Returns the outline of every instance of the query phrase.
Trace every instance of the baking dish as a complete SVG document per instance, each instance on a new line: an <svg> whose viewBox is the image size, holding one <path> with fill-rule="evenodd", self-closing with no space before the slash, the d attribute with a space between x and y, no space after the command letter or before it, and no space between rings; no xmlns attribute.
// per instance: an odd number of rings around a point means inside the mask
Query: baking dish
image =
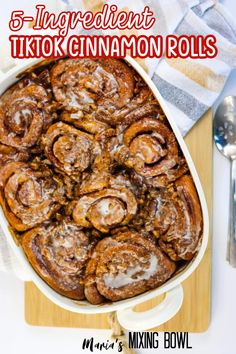
<svg viewBox="0 0 236 354"><path fill-rule="evenodd" d="M0 219L4 235L17 257L29 274L29 279L33 281L40 290L52 301L61 307L72 312L92 314L104 313L113 311L117 311L118 320L124 328L135 331L148 329L159 325L165 322L175 315L181 307L184 295L181 284L196 268L200 262L207 246L209 224L207 207L206 202L199 178L185 143L174 121L169 113L165 103L163 99L152 81L138 63L128 55L125 59L144 80L160 104L170 124L178 142L187 162L197 190L202 210L203 218L203 229L202 242L198 253L185 269L178 273L163 285L158 288L132 298L113 303L98 305L93 305L85 301L75 301L60 295L48 286L36 273L30 265L22 249L15 242L9 229L8 223L1 209L0 212ZM0 82L0 95L17 80L17 76L23 71L39 63L41 59L31 59L29 60L18 61L16 65L12 69L5 73L1 73ZM135 305L151 299L166 292L165 298L161 304L148 311L142 312L134 312L132 309Z"/></svg>

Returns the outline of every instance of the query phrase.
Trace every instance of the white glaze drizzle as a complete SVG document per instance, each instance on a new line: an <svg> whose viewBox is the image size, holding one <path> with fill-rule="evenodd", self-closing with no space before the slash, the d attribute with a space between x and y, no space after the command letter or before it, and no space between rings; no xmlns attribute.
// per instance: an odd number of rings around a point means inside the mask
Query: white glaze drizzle
<svg viewBox="0 0 236 354"><path fill-rule="evenodd" d="M143 267L138 264L137 266L133 267L129 267L126 272L127 273L109 274L104 274L103 279L107 288L118 288L144 280L148 280L149 279L156 273L158 266L158 261L156 255L152 254L150 257L149 264L148 268L144 269ZM134 277L136 273L137 275L138 276Z"/></svg>

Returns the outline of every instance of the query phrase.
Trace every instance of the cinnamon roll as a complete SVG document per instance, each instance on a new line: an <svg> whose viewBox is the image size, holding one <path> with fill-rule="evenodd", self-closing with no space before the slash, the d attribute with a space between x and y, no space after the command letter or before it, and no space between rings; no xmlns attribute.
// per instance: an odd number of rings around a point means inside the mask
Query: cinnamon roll
<svg viewBox="0 0 236 354"><path fill-rule="evenodd" d="M51 107L49 104L49 97L47 91L42 86L32 83L31 83L24 87L24 80L11 88L1 97L0 102L0 143L11 146L21 150L34 146L38 141L44 131L49 125L52 118Z"/></svg>
<svg viewBox="0 0 236 354"><path fill-rule="evenodd" d="M94 141L92 136L88 134L62 122L58 122L50 126L47 132L43 138L43 144L45 151L45 153L48 158L54 165L59 170L70 176L74 178L78 178L83 171L90 167L96 155L100 152L98 143Z"/></svg>
<svg viewBox="0 0 236 354"><path fill-rule="evenodd" d="M133 168L136 172L138 174L145 178L146 182L147 183L155 187L162 187L175 180L186 172L188 169L184 159L180 157L178 145L174 135L166 125L158 119L146 117L134 123L124 131L120 139L121 143L117 147L113 147L114 157L119 163L124 164L129 168Z"/></svg>
<svg viewBox="0 0 236 354"><path fill-rule="evenodd" d="M96 110L97 105L111 105L117 107L121 107L126 104L133 95L134 85L134 76L132 70L124 63L118 60L106 58L107 59L68 59L60 61L51 69L51 78L52 86L55 97L58 102L62 103L66 110L78 112L76 111L87 112L92 112Z"/></svg>
<svg viewBox="0 0 236 354"><path fill-rule="evenodd" d="M152 199L148 210L147 223L146 227L155 231L158 238L161 249L168 254L170 258L176 261L183 259L184 260L191 260L198 249L200 242L202 227L202 215L198 197L192 179L189 175L185 175L176 181L174 186L173 186L166 191L156 192L156 197Z"/></svg>
<svg viewBox="0 0 236 354"><path fill-rule="evenodd" d="M176 268L175 263L168 258L153 242L140 236L136 233L132 232L124 232L113 238L105 238L97 244L91 259L88 263L86 271L85 282L85 295L89 302L96 304L102 303L107 299L113 301L117 301L135 296L160 285L170 278Z"/></svg>
<svg viewBox="0 0 236 354"><path fill-rule="evenodd" d="M107 187L110 173L111 165L111 161L108 142L115 134L114 130L110 128L107 124L96 120L92 117L86 116L84 118L80 118L77 113L71 113L64 111L61 117L63 121L74 126L81 131L88 134L93 141L91 154L94 155L92 167L92 171L90 170L89 172L85 171L81 176L81 182L77 189L78 191L78 195L81 195L93 192Z"/></svg>
<svg viewBox="0 0 236 354"><path fill-rule="evenodd" d="M109 188L83 196L76 202L73 212L73 218L76 223L81 226L88 227L93 227L102 232L105 233L109 232L110 228L112 228L118 225L126 225L132 218L135 214L137 210L137 203L135 197L131 191L127 188L115 189Z"/></svg>
<svg viewBox="0 0 236 354"><path fill-rule="evenodd" d="M87 234L77 225L72 222L65 220L51 224L47 226L43 226L35 228L25 233L22 237L22 246L32 266L40 276L42 278L54 289L59 293L65 296L76 300L80 300L84 299L84 288L83 279L86 265L90 256L92 245Z"/></svg>
<svg viewBox="0 0 236 354"><path fill-rule="evenodd" d="M13 228L19 231L25 231L47 220L58 210L59 210L64 201L63 190L59 188L53 178L53 174L51 170L45 166L40 166L39 170L33 170L28 164L20 162L11 162L3 167L1 171L0 182L0 203L7 219Z"/></svg>

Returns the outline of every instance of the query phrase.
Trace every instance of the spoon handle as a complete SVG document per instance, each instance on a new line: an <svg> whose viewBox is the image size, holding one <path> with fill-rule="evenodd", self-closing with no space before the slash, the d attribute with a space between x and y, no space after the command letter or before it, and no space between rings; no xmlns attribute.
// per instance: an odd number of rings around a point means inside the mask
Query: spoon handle
<svg viewBox="0 0 236 354"><path fill-rule="evenodd" d="M236 161L235 159L231 161L231 173L230 194L230 206L229 225L229 233L227 249L227 259L232 267L236 267Z"/></svg>

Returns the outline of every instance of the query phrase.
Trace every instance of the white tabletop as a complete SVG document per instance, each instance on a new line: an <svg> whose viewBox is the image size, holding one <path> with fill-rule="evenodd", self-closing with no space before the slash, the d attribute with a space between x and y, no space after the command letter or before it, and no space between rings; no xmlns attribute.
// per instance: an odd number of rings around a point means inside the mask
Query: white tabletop
<svg viewBox="0 0 236 354"><path fill-rule="evenodd" d="M225 260L229 193L229 163L214 147L214 174L213 229L213 260L212 283L212 317L210 326L207 332L199 334L190 334L190 343L194 349L190 350L156 349L155 351L161 354L168 354L173 352L199 354L236 354L235 341L236 295L236 269L232 269ZM29 327L24 320L24 300L23 283L11 275L0 273L0 352L10 354L20 353L29 354L55 353L60 354L83 353L89 353L88 349L82 352L81 346L82 340L93 335L97 341L106 341L109 337L109 331L99 330L92 330L47 328ZM0 41L6 34L6 22L9 18L10 11L17 7L26 9L34 3L42 3L43 1L14 0L1 2L1 26ZM231 75L218 102L224 97L231 94L236 96L236 69ZM224 3L236 17L236 0L223 0ZM154 350L141 350L137 353L154 353ZM95 353L115 353L116 351L95 351Z"/></svg>

